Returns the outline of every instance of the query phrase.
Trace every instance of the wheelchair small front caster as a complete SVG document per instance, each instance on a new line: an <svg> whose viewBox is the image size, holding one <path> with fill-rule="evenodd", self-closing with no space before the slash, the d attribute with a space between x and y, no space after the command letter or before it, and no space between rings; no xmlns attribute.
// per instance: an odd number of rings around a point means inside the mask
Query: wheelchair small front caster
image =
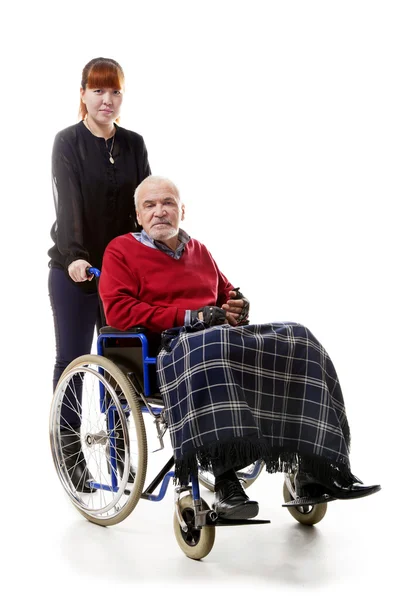
<svg viewBox="0 0 400 600"><path fill-rule="evenodd" d="M175 536L179 546L186 556L195 560L199 560L207 556L213 547L215 539L215 526L206 525L199 528L195 527L195 515L193 503L193 499L191 495L187 495L179 499L179 507L182 518L187 527L187 531L183 531L175 510L173 524ZM209 510L208 505L201 499L201 507L202 511Z"/></svg>
<svg viewBox="0 0 400 600"><path fill-rule="evenodd" d="M287 507L288 510L292 517L300 523L304 525L311 526L321 521L325 516L327 509L327 503L325 502L320 504L297 506L299 507ZM295 499L296 495L294 489L294 480L293 475L286 474L283 489L283 495L285 502L289 502Z"/></svg>

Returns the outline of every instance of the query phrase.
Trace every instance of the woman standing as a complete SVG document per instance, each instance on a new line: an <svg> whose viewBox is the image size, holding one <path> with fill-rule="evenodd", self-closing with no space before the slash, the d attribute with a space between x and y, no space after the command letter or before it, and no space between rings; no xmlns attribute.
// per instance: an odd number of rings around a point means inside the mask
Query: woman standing
<svg viewBox="0 0 400 600"><path fill-rule="evenodd" d="M54 389L66 366L75 358L91 351L95 325L100 325L99 301L95 283L86 273L86 267L93 266L101 269L103 254L107 245L114 237L137 229L134 205L134 190L151 173L144 141L141 136L118 125L124 90L124 75L121 67L115 60L100 57L90 61L83 69L80 94L80 121L58 133L55 138L52 156L52 175L56 220L51 230L53 244L48 253L50 257L49 291L54 320L56 344L56 358L53 383ZM79 387L61 416L64 441L64 455L70 457L70 473L77 490L90 491L85 485L90 477L81 449L80 436L80 391Z"/></svg>

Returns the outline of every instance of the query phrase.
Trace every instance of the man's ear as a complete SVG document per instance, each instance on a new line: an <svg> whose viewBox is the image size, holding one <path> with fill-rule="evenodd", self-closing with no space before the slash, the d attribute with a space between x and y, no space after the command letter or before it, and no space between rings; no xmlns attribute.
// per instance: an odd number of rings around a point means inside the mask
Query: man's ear
<svg viewBox="0 0 400 600"><path fill-rule="evenodd" d="M139 213L140 212L136 211L136 215L137 221L139 225L142 225Z"/></svg>
<svg viewBox="0 0 400 600"><path fill-rule="evenodd" d="M181 220L183 221L185 217L185 206L186 205L182 204L181 209Z"/></svg>

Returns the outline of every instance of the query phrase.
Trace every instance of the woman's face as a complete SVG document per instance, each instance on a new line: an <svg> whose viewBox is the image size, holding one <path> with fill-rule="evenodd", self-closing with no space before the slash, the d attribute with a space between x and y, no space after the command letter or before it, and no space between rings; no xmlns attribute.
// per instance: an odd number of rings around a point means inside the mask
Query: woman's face
<svg viewBox="0 0 400 600"><path fill-rule="evenodd" d="M109 124L116 120L119 116L123 97L123 93L121 89L105 88L91 88L87 87L85 90L81 89L81 97L83 102L86 106L89 116L100 125Z"/></svg>

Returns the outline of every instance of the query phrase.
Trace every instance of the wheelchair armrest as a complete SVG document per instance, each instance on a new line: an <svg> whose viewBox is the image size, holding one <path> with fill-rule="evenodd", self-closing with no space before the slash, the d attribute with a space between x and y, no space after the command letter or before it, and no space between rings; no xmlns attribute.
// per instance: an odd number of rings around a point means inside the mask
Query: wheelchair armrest
<svg viewBox="0 0 400 600"><path fill-rule="evenodd" d="M99 332L101 333L99 334L112 333L122 333L120 334L129 333L147 333L148 331L145 327L139 326L133 327L123 331L109 326L105 326L100 328Z"/></svg>

